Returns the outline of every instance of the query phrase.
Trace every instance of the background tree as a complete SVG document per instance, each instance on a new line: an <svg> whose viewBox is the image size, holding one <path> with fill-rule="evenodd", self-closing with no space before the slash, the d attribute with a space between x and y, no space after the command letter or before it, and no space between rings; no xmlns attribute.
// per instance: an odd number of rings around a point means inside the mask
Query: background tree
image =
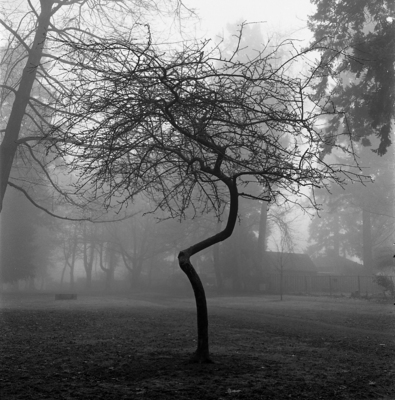
<svg viewBox="0 0 395 400"><path fill-rule="evenodd" d="M100 244L100 256L99 261L100 259L100 269L104 272L105 276L105 288L109 291L112 287L114 280L115 270L118 264L119 260L119 253L117 249L117 245L112 241L107 241Z"/></svg>
<svg viewBox="0 0 395 400"><path fill-rule="evenodd" d="M357 257L362 260L367 270L374 271L376 254L378 249L392 245L392 236L394 232L393 201L393 190L394 192L392 154L386 154L379 158L367 148L357 145L355 147L360 156L360 164L364 171L371 173L373 182L365 185L350 185L342 189L333 185L330 193L324 190L318 193L319 200L324 206L324 211L321 215L314 218L310 226L310 237L311 245L308 250L312 256L325 255L350 257Z"/></svg>
<svg viewBox="0 0 395 400"><path fill-rule="evenodd" d="M29 149L34 151L34 145L42 140L55 114L61 112L62 108L58 101L59 92L63 94L70 88L57 77L57 70L68 68L72 69L73 65L57 43L59 39L71 41L78 40L87 42L92 39L98 40L109 37L128 37L131 27L147 23L147 18L153 18L152 15L160 15L164 18L177 16L181 18L182 12L188 10L179 2L129 1L87 0L41 0L36 2L29 1L22 5L20 20L13 19L14 12L4 12L3 19L0 19L0 26L6 38L2 50L1 66L6 68L1 84L2 119L0 153L0 213L4 196L10 176L17 149L29 144ZM80 205L86 205L87 201L83 194L61 189L55 184L58 193L63 200ZM21 129L28 123L35 128L21 135ZM51 162L36 166L50 171ZM137 28L133 31L137 34Z"/></svg>
<svg viewBox="0 0 395 400"><path fill-rule="evenodd" d="M332 119L331 131L333 135L342 124L347 124L353 135L353 139L367 146L371 145L370 136L376 135L380 140L375 152L380 155L384 155L391 143L392 122L395 116L395 54L394 50L395 42L395 3L391 0L376 1L332 0L311 0L317 7L316 13L310 17L309 26L314 34L314 39L320 46L325 68L322 79L316 87L318 97L322 97L330 90L334 105L346 113L346 120L342 117Z"/></svg>
<svg viewBox="0 0 395 400"><path fill-rule="evenodd" d="M390 0L373 2L346 0L312 0L317 7L316 13L310 17L310 28L314 34L315 41L321 45L320 53L325 61L321 79L315 87L317 98L330 94L334 107L344 112L343 116L332 118L327 125L328 141L326 152L331 152L331 143L336 140L339 132L350 131L354 142L361 143L357 152L361 158L361 164L371 168L365 171L372 176L383 175L383 168L380 173L374 166L379 161L373 161L369 149L381 156L386 153L391 143L391 135L395 113L395 54L394 50L395 40L395 3ZM363 190L359 188L361 196L356 200L362 212L362 232L361 249L363 253L361 258L367 268L373 269L373 242L372 237L374 205L378 206L377 202L372 201L374 196L368 196L379 189L374 182L373 187ZM387 184L393 189L395 179L392 168L392 175L387 173ZM395 212L386 210L387 215L395 216ZM389 161L393 165L393 155Z"/></svg>

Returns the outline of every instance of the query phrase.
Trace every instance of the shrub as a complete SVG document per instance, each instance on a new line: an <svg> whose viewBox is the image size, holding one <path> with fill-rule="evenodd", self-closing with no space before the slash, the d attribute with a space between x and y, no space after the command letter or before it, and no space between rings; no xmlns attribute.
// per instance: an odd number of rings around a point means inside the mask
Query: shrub
<svg viewBox="0 0 395 400"><path fill-rule="evenodd" d="M393 297L395 296L395 285L391 276L380 275L376 275L378 276L375 276L374 281L375 282L382 287L383 287L385 293L386 292L390 292Z"/></svg>

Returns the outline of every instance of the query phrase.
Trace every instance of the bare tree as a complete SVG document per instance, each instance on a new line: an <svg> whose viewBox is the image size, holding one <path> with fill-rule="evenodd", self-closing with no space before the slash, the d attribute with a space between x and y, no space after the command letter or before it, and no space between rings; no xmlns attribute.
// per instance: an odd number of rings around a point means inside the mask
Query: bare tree
<svg viewBox="0 0 395 400"><path fill-rule="evenodd" d="M0 212L8 183L21 187L12 178L11 170L17 151L27 151L33 154L37 151L37 145L44 137L49 125L62 110L58 100L59 93L63 95L69 90L69 84L59 79L58 72L73 69L74 65L62 47L58 45L58 40L77 41L103 40L109 37L127 37L131 31L138 37L138 27L148 23L157 15L178 17L180 22L184 10L188 11L179 0L170 0L165 2L129 0L40 0L36 2L29 1L19 7L25 8L17 13L4 11L0 24L0 29L8 35L6 41L1 42L1 65L4 70L0 87L0 102L4 124L0 129ZM73 186L64 188L55 180L50 178L50 172L54 165L47 153L47 159L43 163L39 156L35 158L36 168L43 169L48 178L48 184L52 185L61 199L75 205L82 206L89 204L89 199L83 193L73 190ZM29 191L24 188L23 192L34 204L38 203ZM23 15L18 19L14 19L13 15Z"/></svg>
<svg viewBox="0 0 395 400"><path fill-rule="evenodd" d="M72 92L61 99L65 111L54 123L48 138L57 153L72 155L71 166L80 176L79 185L89 184L101 189L105 186L108 204L116 200L122 205L142 191L156 202L158 208L167 209L171 217L183 217L187 213L198 214L214 210L219 216L227 206L227 222L221 231L180 251L178 256L179 264L189 279L194 291L197 307L198 341L193 361L209 363L208 320L205 292L202 283L191 262L191 256L231 236L237 219L239 196L258 200L300 203L300 198L307 197L311 208L317 207L314 196L308 198L309 189L326 186L330 180L342 184L347 179L361 176L339 165L328 165L320 157L326 138L320 127L321 120L335 112L331 104L324 101L313 103L309 97L309 88L318 70L314 67L294 78L287 72L298 62L307 63L306 51L295 54L279 66L276 58L276 48L266 53L258 52L254 58L241 61L236 56L243 50L238 47L231 56L223 56L218 48L210 50L207 43L185 44L178 51L152 44L149 36L145 45L128 40L87 41L61 42L69 48L69 56L75 66L72 74L65 74L61 79L79 81ZM284 43L282 47L292 48L292 43ZM343 151L352 153L350 149L342 147Z"/></svg>

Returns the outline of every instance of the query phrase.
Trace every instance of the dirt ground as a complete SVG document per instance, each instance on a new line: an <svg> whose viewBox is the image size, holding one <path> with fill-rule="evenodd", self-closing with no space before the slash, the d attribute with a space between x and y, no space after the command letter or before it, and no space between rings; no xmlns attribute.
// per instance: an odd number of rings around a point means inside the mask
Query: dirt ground
<svg viewBox="0 0 395 400"><path fill-rule="evenodd" d="M173 298L158 296L78 296L77 300L55 301L55 294L35 294L27 295L3 294L0 299L0 398L5 400L20 399L106 399L173 399L265 399L375 399L386 400L395 399L395 307L393 303L377 303L365 300L287 296L281 303L277 297L260 296L248 297L214 297L209 299L211 353L215 363L206 365L190 364L188 360L196 345L195 312L193 298Z"/></svg>

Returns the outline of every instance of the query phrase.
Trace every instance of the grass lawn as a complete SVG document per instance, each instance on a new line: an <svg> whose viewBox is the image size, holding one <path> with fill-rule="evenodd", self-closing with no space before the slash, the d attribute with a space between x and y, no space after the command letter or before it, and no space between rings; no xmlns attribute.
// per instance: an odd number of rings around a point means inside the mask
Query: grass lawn
<svg viewBox="0 0 395 400"><path fill-rule="evenodd" d="M27 295L3 294L0 299L0 398L5 400L20 399L120 399L280 399L368 399L395 400L395 306L391 303L381 304L365 300L288 296L281 302L275 297L264 296L240 297L213 297L208 300L209 308L211 353L215 364L201 365L188 363L189 355L194 351L196 343L196 317L193 299L158 296L78 296L77 300L55 301L55 294L33 294Z"/></svg>

